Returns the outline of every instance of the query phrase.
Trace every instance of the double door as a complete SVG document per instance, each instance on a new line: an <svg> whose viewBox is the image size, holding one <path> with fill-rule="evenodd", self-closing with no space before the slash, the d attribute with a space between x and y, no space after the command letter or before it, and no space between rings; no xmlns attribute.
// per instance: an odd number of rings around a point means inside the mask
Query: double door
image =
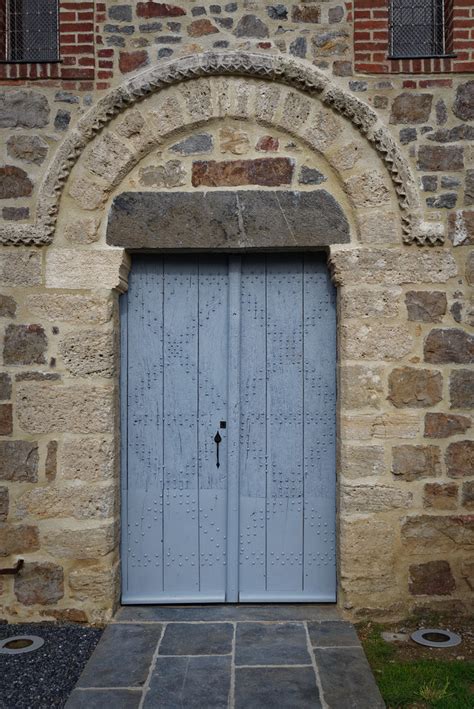
<svg viewBox="0 0 474 709"><path fill-rule="evenodd" d="M159 257L154 255L137 255L133 259L128 292L121 299L122 555L122 603L286 602L335 601L335 401L336 331L335 296L323 255L272 255Z"/></svg>

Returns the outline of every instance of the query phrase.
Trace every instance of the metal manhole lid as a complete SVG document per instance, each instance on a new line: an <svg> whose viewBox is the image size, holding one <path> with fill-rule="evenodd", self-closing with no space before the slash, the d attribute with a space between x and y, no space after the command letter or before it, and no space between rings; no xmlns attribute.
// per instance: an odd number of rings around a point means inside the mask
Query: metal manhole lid
<svg viewBox="0 0 474 709"><path fill-rule="evenodd" d="M44 639L38 636L30 635L16 635L0 640L0 654L11 655L24 654L39 649L44 643Z"/></svg>
<svg viewBox="0 0 474 709"><path fill-rule="evenodd" d="M417 643L424 646L435 648L441 648L454 647L460 644L462 640L460 636L450 631L437 628L429 628L416 631L409 637Z"/></svg>

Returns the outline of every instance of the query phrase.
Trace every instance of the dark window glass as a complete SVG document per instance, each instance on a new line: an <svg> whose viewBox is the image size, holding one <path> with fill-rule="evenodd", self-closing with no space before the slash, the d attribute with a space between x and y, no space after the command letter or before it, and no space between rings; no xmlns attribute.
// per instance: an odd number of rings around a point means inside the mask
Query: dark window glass
<svg viewBox="0 0 474 709"><path fill-rule="evenodd" d="M6 0L6 45L5 60L12 62L44 62L57 61L59 57L58 18L58 0Z"/></svg>
<svg viewBox="0 0 474 709"><path fill-rule="evenodd" d="M391 0L390 11L391 57L427 57L435 55L441 55L445 53L444 0Z"/></svg>

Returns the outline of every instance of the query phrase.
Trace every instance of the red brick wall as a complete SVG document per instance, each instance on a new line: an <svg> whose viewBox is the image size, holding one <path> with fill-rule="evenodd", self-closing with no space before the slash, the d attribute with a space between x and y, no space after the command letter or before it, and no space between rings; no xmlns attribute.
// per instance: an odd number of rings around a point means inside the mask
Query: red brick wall
<svg viewBox="0 0 474 709"><path fill-rule="evenodd" d="M60 61L48 63L8 63L0 64L0 79L4 82L27 80L58 80L61 86L68 88L76 88L76 82L93 81L95 77L95 17L96 9L94 0L82 1L69 0L60 2L59 25ZM0 32L5 32L4 19L5 2L1 2L0 7ZM0 54L0 60L5 57ZM5 44L1 42L3 50Z"/></svg>
<svg viewBox="0 0 474 709"><path fill-rule="evenodd" d="M415 73L470 72L474 71L474 0L446 0L446 51L455 55L455 57L419 59L389 59L389 0L354 0L354 58L356 71L363 73Z"/></svg>

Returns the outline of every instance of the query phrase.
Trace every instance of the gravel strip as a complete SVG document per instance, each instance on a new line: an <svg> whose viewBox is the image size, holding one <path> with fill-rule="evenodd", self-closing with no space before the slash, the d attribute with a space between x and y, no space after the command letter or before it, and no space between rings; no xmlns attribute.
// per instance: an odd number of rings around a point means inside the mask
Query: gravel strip
<svg viewBox="0 0 474 709"><path fill-rule="evenodd" d="M64 706L80 675L102 634L102 629L70 624L40 623L29 624L0 624L0 639L20 635L38 635L44 639L44 645L36 651L18 655L0 655L0 709L56 709Z"/></svg>

